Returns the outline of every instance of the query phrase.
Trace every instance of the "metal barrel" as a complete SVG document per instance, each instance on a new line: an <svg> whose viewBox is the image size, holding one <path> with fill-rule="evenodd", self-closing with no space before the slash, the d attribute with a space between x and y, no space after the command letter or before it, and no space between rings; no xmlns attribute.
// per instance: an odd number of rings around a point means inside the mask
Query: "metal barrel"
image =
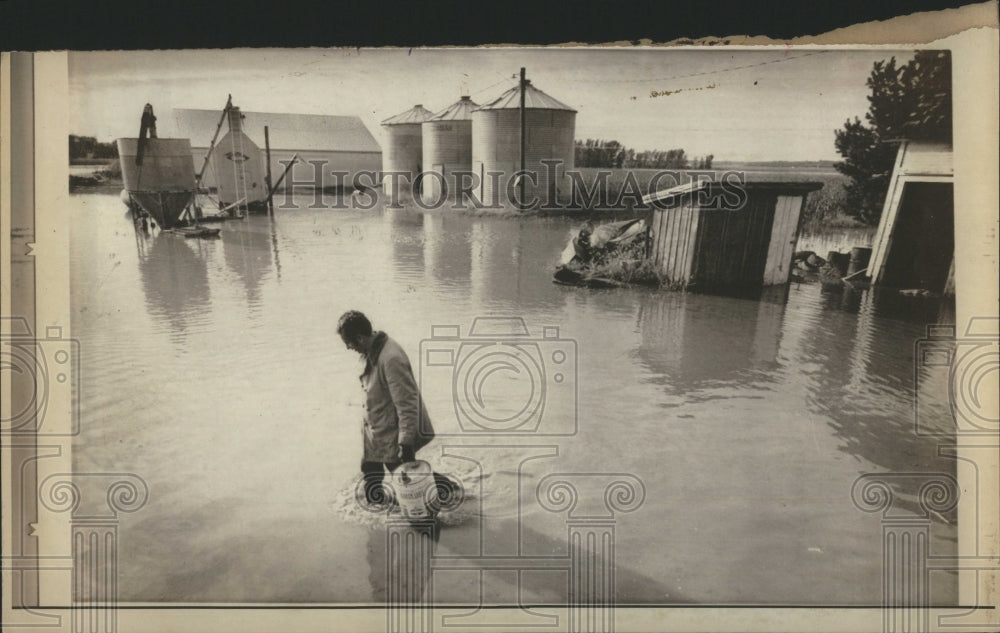
<svg viewBox="0 0 1000 633"><path fill-rule="evenodd" d="M836 270L840 276L845 276L849 263L847 254L843 254L836 251L829 251L827 257L827 263Z"/></svg>
<svg viewBox="0 0 1000 633"><path fill-rule="evenodd" d="M864 247L855 247L851 249L849 264L847 271L848 276L856 273L868 267L869 262L872 252L872 248Z"/></svg>

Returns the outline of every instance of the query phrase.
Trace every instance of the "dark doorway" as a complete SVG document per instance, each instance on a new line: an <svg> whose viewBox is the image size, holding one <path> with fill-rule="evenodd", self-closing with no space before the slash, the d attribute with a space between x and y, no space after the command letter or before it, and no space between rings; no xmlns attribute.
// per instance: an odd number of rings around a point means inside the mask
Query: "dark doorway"
<svg viewBox="0 0 1000 633"><path fill-rule="evenodd" d="M906 183L892 235L891 243L882 278L883 285L901 288L921 288L937 293L943 292L954 253L954 204L952 183Z"/></svg>

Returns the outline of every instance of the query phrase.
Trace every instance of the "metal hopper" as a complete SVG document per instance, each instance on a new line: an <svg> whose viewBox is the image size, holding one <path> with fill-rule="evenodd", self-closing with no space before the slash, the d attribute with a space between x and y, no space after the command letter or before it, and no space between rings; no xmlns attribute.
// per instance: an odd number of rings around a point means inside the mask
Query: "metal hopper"
<svg viewBox="0 0 1000 633"><path fill-rule="evenodd" d="M155 122L151 106L147 105L144 111L139 138L117 138L117 144L125 189L132 200L154 219L161 228L170 228L176 225L182 212L193 200L196 190L194 165L189 139L156 139Z"/></svg>

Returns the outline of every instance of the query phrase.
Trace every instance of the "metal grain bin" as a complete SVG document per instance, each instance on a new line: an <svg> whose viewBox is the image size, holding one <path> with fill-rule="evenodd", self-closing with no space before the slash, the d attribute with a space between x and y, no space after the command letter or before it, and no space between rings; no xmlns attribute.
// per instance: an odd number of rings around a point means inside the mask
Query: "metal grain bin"
<svg viewBox="0 0 1000 633"><path fill-rule="evenodd" d="M431 204L438 200L454 195L456 183L452 174L457 171L464 171L468 172L472 170L472 111L479 106L467 96L462 96L459 100L444 110L436 114L422 124L423 146L423 170L436 172L442 177L430 176L423 179L421 190L425 203ZM446 184L442 193L442 182Z"/></svg>
<svg viewBox="0 0 1000 633"><path fill-rule="evenodd" d="M524 191L529 202L533 197L542 202L568 199L570 195L569 179L566 172L574 167L575 110L546 94L527 81L525 88L525 169L537 175L537 182L528 181ZM507 193L508 183L513 189L516 172L520 169L520 90L516 85L493 101L473 111L472 168L480 178L479 197L486 206L509 204ZM550 159L562 161L555 178L551 178L548 169L541 161ZM501 176L491 176L489 172L502 172Z"/></svg>
<svg viewBox="0 0 1000 633"><path fill-rule="evenodd" d="M422 171L422 123L432 117L433 113L425 108L419 103L411 109L382 121L386 134L386 143L382 154L384 172L404 172L410 175L409 183ZM391 192L392 188L391 180L384 177L383 183L387 192Z"/></svg>

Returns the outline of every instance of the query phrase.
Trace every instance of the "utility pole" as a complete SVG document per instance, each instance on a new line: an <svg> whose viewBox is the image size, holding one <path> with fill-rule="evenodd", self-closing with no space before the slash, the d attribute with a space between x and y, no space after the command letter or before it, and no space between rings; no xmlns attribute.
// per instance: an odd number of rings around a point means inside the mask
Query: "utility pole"
<svg viewBox="0 0 1000 633"><path fill-rule="evenodd" d="M269 127L264 125L265 150L266 170L265 183L269 193L270 194L272 187L271 160L269 137ZM272 198L269 194L267 201L268 213L273 217L273 203Z"/></svg>
<svg viewBox="0 0 1000 633"><path fill-rule="evenodd" d="M526 89L525 68L521 66L520 73L520 172L519 179L520 189L519 193L520 197L519 206L524 209L526 177L525 179L526 159L526 118L525 97Z"/></svg>

